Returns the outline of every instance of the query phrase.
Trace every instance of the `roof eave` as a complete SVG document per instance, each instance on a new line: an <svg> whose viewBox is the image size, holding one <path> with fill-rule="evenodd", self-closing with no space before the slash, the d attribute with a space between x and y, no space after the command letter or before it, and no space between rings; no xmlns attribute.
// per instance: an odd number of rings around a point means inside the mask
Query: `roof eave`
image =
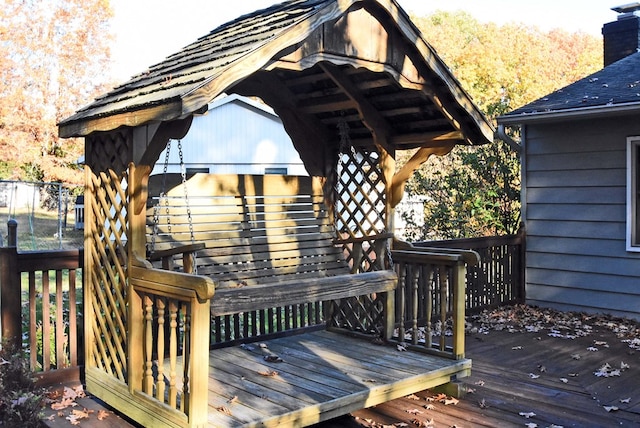
<svg viewBox="0 0 640 428"><path fill-rule="evenodd" d="M587 107L548 111L541 112L525 113L509 116L501 116L496 119L499 125L515 125L550 122L555 122L570 119L582 119L613 116L623 114L628 114L640 112L640 101L633 102L609 105L591 106Z"/></svg>

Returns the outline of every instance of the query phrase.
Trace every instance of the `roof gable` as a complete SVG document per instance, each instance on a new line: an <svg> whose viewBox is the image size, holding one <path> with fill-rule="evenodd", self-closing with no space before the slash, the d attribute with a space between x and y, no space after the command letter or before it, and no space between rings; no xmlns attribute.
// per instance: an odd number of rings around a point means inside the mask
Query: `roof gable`
<svg viewBox="0 0 640 428"><path fill-rule="evenodd" d="M62 137L83 136L124 126L134 127L154 122L170 122L206 110L208 104L224 92L259 97L266 101L283 120L294 141L313 140L303 144L319 146L336 139L335 121L345 116L352 130L370 143L374 129L388 140L388 150L458 144L480 144L492 141L493 128L433 49L428 44L395 0L292 0L249 14L223 25L96 100L59 124Z"/></svg>

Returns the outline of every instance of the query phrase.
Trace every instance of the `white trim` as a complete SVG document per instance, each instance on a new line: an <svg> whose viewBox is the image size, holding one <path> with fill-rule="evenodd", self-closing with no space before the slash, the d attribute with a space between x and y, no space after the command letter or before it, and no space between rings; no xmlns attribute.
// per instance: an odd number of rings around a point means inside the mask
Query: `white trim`
<svg viewBox="0 0 640 428"><path fill-rule="evenodd" d="M631 136L627 138L626 163L626 250L630 252L640 252L640 233L637 216L639 200L638 195L638 177L640 174L640 166L637 161L640 150L640 136Z"/></svg>
<svg viewBox="0 0 640 428"><path fill-rule="evenodd" d="M216 98L214 101L208 104L208 111L212 110L226 104L236 101L240 102L255 108L278 118L279 118L273 109L269 105L255 101L253 99L246 97L233 93L233 94Z"/></svg>

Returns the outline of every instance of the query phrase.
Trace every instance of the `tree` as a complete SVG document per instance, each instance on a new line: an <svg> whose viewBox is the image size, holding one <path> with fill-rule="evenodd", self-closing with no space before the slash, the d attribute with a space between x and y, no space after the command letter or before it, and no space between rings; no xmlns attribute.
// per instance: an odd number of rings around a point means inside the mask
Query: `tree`
<svg viewBox="0 0 640 428"><path fill-rule="evenodd" d="M63 143L57 136L57 122L91 99L107 83L110 57L110 21L112 11L108 0L4 0L0 13L0 95L3 101L0 107L0 177L33 180L60 181L74 185L82 184L83 178L75 162L84 150L80 140L68 140Z"/></svg>
<svg viewBox="0 0 640 428"><path fill-rule="evenodd" d="M513 23L500 26L493 23L481 23L465 12L440 12L424 17L412 18L427 40L438 52L483 112L494 118L554 91L599 69L602 63L602 42L598 38L581 33L570 33L560 30L544 32L536 28ZM405 219L412 233L407 238L411 240L444 239L516 233L520 222L520 168L518 155L503 142L497 141L493 144L477 147L458 147L448 156L431 161L416 172L407 185L408 195L426 195L425 225L415 225L409 215Z"/></svg>

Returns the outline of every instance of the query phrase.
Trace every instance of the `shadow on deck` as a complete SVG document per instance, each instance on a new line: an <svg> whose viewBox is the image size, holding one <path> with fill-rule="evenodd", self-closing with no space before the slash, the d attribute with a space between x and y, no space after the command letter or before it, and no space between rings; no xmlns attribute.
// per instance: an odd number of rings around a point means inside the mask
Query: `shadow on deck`
<svg viewBox="0 0 640 428"><path fill-rule="evenodd" d="M629 346L636 342L640 347L640 331L636 331L636 339L626 343L607 327L593 326L587 336L570 339L549 336L549 330L530 333L509 333L505 331L491 331L488 335L472 334L467 336L467 356L473 359L472 375L461 380L462 389L470 391L456 404L446 404L436 401L427 401L437 394L430 390L421 391L410 398L404 397L319 424L314 428L329 428L378 427L400 423L411 426L456 427L521 427L528 423L543 427L552 425L572 427L640 426L640 351ZM302 370L297 364L305 364L303 372L310 374L311 363L294 357L305 344L291 345L291 352L270 341L267 348L235 349L237 360L235 366L247 366L254 372L262 368L279 372L277 376L258 379L264 384L283 384L281 378L288 378ZM326 384L337 382L368 387L372 389L383 388L382 383L396 370L404 371L410 366L411 354L390 349L389 359L377 369L367 366L355 367L340 361L324 363L315 373L323 376L333 371L347 380L326 380ZM111 416L103 421L83 421L82 426L117 427L130 427L124 421ZM379 353L383 348L369 343L354 348L354 341L348 341L353 354ZM263 360L263 353L269 351L280 356L284 363L268 363ZM611 377L594 375L605 363L612 367ZM70 426L63 416L47 422L48 426ZM320 337L311 342L315 348L314 352L325 351ZM97 410L96 402L84 401L79 404ZM222 403L234 414L238 409L234 403ZM624 363L629 366L616 375L615 370ZM327 390L317 389L314 394L327 394ZM314 395L306 392L303 401ZM519 413L530 415L528 419Z"/></svg>

